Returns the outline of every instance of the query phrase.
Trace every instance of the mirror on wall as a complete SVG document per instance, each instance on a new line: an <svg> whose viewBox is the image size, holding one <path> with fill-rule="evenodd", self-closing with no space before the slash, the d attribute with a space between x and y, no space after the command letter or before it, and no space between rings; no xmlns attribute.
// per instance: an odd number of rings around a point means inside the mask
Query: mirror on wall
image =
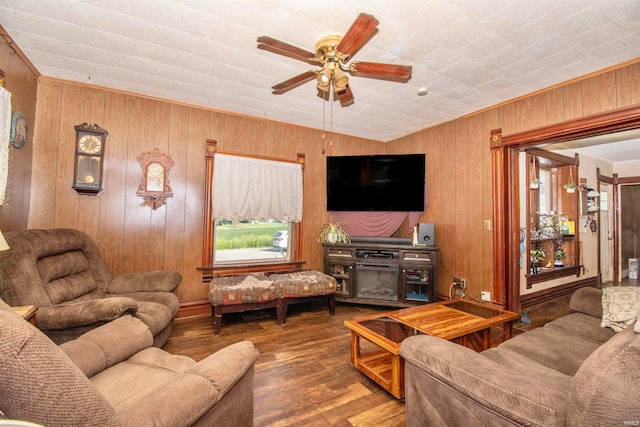
<svg viewBox="0 0 640 427"><path fill-rule="evenodd" d="M572 158L541 149L527 149L526 154L526 172L529 179L527 188L526 209L527 224L524 228L527 259L527 289L535 283L571 275L578 276L580 272L579 259L579 243L578 232L579 198L578 173L579 159L577 154Z"/></svg>

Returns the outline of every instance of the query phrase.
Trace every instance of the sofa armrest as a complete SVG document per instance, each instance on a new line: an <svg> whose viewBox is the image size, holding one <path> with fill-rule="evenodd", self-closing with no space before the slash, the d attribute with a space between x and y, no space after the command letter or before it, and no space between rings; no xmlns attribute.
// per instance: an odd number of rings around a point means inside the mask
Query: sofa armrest
<svg viewBox="0 0 640 427"><path fill-rule="evenodd" d="M108 285L107 292L111 294L122 294L138 292L173 292L182 279L181 274L175 271L150 271L148 272L137 272L125 274L114 277L110 284Z"/></svg>
<svg viewBox="0 0 640 427"><path fill-rule="evenodd" d="M407 408L407 418L416 412L421 413L428 419L444 419L446 425L448 416L453 416L449 421L459 419L483 419L489 423L527 425L560 425L564 420L564 408L568 393L569 381L565 390L560 390L534 374L528 374L499 364L468 348L439 338L423 335L409 337L402 342L400 355L405 359L405 396Z"/></svg>
<svg viewBox="0 0 640 427"><path fill-rule="evenodd" d="M148 327L140 320L129 315L125 315L90 331L73 340L64 343L59 346L67 355L81 370L86 376L90 377L130 357L139 351L153 345L153 337Z"/></svg>
<svg viewBox="0 0 640 427"><path fill-rule="evenodd" d="M142 390L119 404L119 414L122 418L124 425L137 425L142 420L154 419L156 424L165 426L178 425L233 425L234 411L251 411L248 418L252 420L254 364L258 357L258 353L251 342L243 341L228 346L200 361L189 366L182 370L182 364L171 360L165 368L159 354L162 350L151 348L138 353L145 360L155 360L153 365L160 369L174 371L174 375L168 375L148 385ZM130 361L137 364L137 355ZM245 422L237 425L250 425ZM229 395L233 400L226 399Z"/></svg>
<svg viewBox="0 0 640 427"><path fill-rule="evenodd" d="M603 290L591 287L585 287L575 290L570 299L569 307L572 311L584 313L600 319L603 317L602 296L602 291Z"/></svg>
<svg viewBox="0 0 640 427"><path fill-rule="evenodd" d="M243 341L230 345L210 355L206 358L202 360L185 372L191 374L199 376L205 379L222 395L226 394L242 377L255 363L259 356L258 352L251 341Z"/></svg>
<svg viewBox="0 0 640 427"><path fill-rule="evenodd" d="M98 299L79 302L40 307L37 313L37 323L39 328L43 330L56 330L89 325L104 323L111 321L120 317L125 314L135 314L139 305L134 299L127 297L117 297L115 298Z"/></svg>

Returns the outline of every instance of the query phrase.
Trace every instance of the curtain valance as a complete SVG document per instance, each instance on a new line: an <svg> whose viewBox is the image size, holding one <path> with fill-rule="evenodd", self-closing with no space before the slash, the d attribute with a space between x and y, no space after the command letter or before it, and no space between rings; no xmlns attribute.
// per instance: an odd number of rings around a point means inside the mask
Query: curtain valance
<svg viewBox="0 0 640 427"><path fill-rule="evenodd" d="M214 169L212 185L212 210L214 219L224 219L236 221L243 219L266 219L271 218L288 222L297 222L302 220L303 200L303 189L302 166L297 163L276 161L224 154L216 154L214 160Z"/></svg>

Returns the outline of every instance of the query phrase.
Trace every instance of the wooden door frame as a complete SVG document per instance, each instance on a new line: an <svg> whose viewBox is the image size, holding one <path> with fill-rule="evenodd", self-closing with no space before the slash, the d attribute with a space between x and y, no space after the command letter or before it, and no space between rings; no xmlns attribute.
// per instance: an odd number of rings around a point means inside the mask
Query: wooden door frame
<svg viewBox="0 0 640 427"><path fill-rule="evenodd" d="M519 256L520 234L519 207L519 153L522 148L540 147L553 143L568 141L640 128L640 104L629 107L610 111L527 131L506 135L502 135L502 129L492 130L490 134L490 147L492 154L492 188L494 212L494 263L493 268L494 272L493 301L511 311L520 312L520 275Z"/></svg>
<svg viewBox="0 0 640 427"><path fill-rule="evenodd" d="M613 217L613 231L611 231L614 243L614 255L612 263L614 268L613 273L614 282L619 281L621 273L622 266L620 258L620 254L619 229L621 220L620 191L619 184L628 185L633 185L640 184L640 176L620 177L614 173L611 178L601 174L598 167L597 172L598 186L602 182L604 182L611 185L613 198L612 201L613 211L611 214ZM600 216L598 216L598 223L600 223ZM597 250L600 251L600 245ZM600 187L598 187L598 191L600 191ZM601 215L599 211L597 215Z"/></svg>

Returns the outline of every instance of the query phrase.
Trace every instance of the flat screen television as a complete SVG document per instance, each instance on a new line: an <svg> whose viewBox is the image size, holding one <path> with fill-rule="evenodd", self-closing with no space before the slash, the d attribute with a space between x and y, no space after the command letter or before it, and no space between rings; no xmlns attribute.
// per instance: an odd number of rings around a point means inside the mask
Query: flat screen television
<svg viewBox="0 0 640 427"><path fill-rule="evenodd" d="M402 155L369 155L347 156L327 156L327 211L424 211L425 171L425 154L404 154Z"/></svg>

